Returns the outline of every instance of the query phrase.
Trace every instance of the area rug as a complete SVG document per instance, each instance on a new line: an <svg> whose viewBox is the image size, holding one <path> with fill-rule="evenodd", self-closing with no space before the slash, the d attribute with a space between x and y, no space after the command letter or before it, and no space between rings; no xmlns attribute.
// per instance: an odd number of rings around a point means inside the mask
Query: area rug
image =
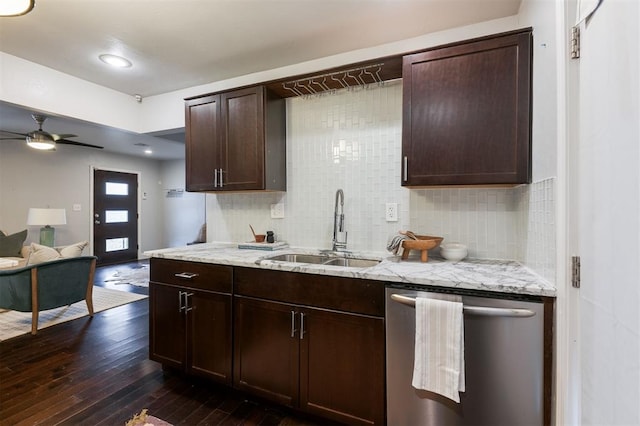
<svg viewBox="0 0 640 426"><path fill-rule="evenodd" d="M31 320L32 314L29 312L20 312L8 310L0 310L0 342L23 334L31 333ZM146 298L146 295L142 295L99 287L94 286L93 291L93 297L94 313L102 311ZM85 300L72 304L72 305L40 312L39 315L38 330L75 319L89 315Z"/></svg>
<svg viewBox="0 0 640 426"><path fill-rule="evenodd" d="M117 270L116 272L104 280L105 283L118 284L128 284L141 287L148 287L149 277L149 265L145 264L141 264L138 268L133 269L129 267Z"/></svg>

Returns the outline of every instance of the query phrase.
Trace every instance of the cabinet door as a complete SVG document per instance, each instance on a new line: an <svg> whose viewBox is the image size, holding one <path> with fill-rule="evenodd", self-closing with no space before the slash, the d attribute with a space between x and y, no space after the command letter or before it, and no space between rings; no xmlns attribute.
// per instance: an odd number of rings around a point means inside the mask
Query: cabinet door
<svg viewBox="0 0 640 426"><path fill-rule="evenodd" d="M186 101L185 107L186 181L186 190L191 191L213 190L215 181L215 170L221 167L219 160L220 152L220 94Z"/></svg>
<svg viewBox="0 0 640 426"><path fill-rule="evenodd" d="M222 108L221 113L223 128L221 155L223 182L222 190L233 190L264 189L264 166L265 158L264 147L265 129L264 110L264 90L263 86L259 86L225 93L221 95Z"/></svg>
<svg viewBox="0 0 640 426"><path fill-rule="evenodd" d="M150 359L160 362L164 365L180 368L184 367L186 360L185 353L186 349L185 342L185 329L184 314L180 309L181 305L180 288L150 282L149 292L150 314Z"/></svg>
<svg viewBox="0 0 640 426"><path fill-rule="evenodd" d="M189 291L187 301L187 338L188 352L187 372L209 378L225 384L231 385L232 340L231 335L231 295L197 291Z"/></svg>
<svg viewBox="0 0 640 426"><path fill-rule="evenodd" d="M530 107L531 75L531 32L524 32L457 45L406 56L403 60L403 171L402 184L406 186L468 184L508 184L529 183L531 178Z"/></svg>
<svg viewBox="0 0 640 426"><path fill-rule="evenodd" d="M234 384L238 388L290 407L297 405L299 356L298 345L298 331L295 324L296 316L293 306L236 296L234 302L235 327L234 332Z"/></svg>
<svg viewBox="0 0 640 426"><path fill-rule="evenodd" d="M300 407L307 412L349 424L384 424L385 412L385 390L384 386L385 362L384 321L380 318L310 309L300 311L303 316L300 352Z"/></svg>

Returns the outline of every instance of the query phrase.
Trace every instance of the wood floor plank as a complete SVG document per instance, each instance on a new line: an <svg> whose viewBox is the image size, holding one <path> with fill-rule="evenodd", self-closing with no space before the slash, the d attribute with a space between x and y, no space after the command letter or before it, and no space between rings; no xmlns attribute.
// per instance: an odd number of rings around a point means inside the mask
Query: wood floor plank
<svg viewBox="0 0 640 426"><path fill-rule="evenodd" d="M29 425L122 425L135 414L147 407L150 414L176 425L257 425L261 426L292 425L319 425L324 423L260 401L252 399L231 388L169 370L163 370L161 365L148 359L148 333L149 309L148 300L143 300L97 313L92 318L85 317L39 330L35 336L26 335L0 342L0 426ZM95 285L147 294L148 288L115 285L103 282L123 265L97 268Z"/></svg>

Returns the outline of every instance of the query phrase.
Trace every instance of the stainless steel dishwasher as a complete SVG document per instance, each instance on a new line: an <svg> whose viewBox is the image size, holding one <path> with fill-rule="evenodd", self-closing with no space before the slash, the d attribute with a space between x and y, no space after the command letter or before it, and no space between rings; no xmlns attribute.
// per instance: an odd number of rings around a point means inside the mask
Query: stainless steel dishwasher
<svg viewBox="0 0 640 426"><path fill-rule="evenodd" d="M464 340L466 392L460 394L461 400L460 405L439 395L412 387L415 333L415 309L411 302L417 297L432 297L437 294L403 288L388 287L386 291L387 405L387 422L388 426L471 425L510 426L543 424L543 303L472 296L463 296L464 314Z"/></svg>

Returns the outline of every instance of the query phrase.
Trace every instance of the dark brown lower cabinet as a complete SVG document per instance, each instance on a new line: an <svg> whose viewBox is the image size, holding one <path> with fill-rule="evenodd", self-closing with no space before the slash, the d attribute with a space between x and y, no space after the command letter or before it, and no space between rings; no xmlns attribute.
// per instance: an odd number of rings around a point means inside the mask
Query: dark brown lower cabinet
<svg viewBox="0 0 640 426"><path fill-rule="evenodd" d="M230 293L206 290L201 288L231 289L231 269L217 271L215 265L192 267L189 263L166 260L161 260L162 264L158 265L159 259L152 259L149 297L150 309L150 359L157 361L166 366L176 368L191 374L211 379L228 385L232 385L232 298Z"/></svg>
<svg viewBox="0 0 640 426"><path fill-rule="evenodd" d="M150 274L150 359L194 375L202 376L295 409L347 424L380 425L385 424L385 347L384 324L384 283L359 279L313 275L152 258Z"/></svg>
<svg viewBox="0 0 640 426"><path fill-rule="evenodd" d="M308 308L300 311L304 334L300 341L300 406L304 411L350 424L383 424L385 411L384 378L384 319Z"/></svg>
<svg viewBox="0 0 640 426"><path fill-rule="evenodd" d="M235 327L234 383L237 388L246 390L279 403L327 418L351 424L384 424L384 318L315 308L234 295Z"/></svg>
<svg viewBox="0 0 640 426"><path fill-rule="evenodd" d="M297 332L293 338L292 328L294 307L290 305L256 299L234 296L234 345L234 384L238 388L290 407L295 407L298 403L299 344Z"/></svg>

